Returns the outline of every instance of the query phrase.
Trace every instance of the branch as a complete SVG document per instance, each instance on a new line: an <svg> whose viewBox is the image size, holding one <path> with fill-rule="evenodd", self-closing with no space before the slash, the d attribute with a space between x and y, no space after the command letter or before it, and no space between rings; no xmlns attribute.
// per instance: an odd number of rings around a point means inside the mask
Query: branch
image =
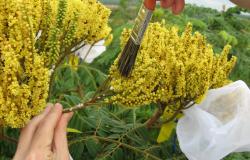
<svg viewBox="0 0 250 160"><path fill-rule="evenodd" d="M16 144L19 142L15 139L14 138L3 135L0 135L0 139L6 141Z"/></svg>
<svg viewBox="0 0 250 160"><path fill-rule="evenodd" d="M133 151L141 154L145 157L149 157L145 159L151 158L149 159L154 160L161 160L161 159L153 155L147 151L146 150L142 150L128 144L126 144L122 142L108 138L97 136L87 136L89 137L82 138L78 140L76 140L70 143L69 145L70 145L84 141L85 141L90 138L98 139L98 140L107 142L112 143L114 143L118 145L116 146L121 146L125 148L129 149Z"/></svg>
<svg viewBox="0 0 250 160"><path fill-rule="evenodd" d="M96 104L100 104L96 102L100 100L101 100L107 96L109 96L104 93L109 89L109 83L110 79L109 78L105 80L102 84L97 90L94 94L94 96L88 101L84 103L82 103L70 108L64 109L63 112L64 113L72 112L84 109L88 107L89 106L95 105Z"/></svg>
<svg viewBox="0 0 250 160"><path fill-rule="evenodd" d="M6 136L4 133L3 128L2 129L0 128L1 129L0 134L0 140L2 140L6 141L16 144L19 142L17 140L11 137Z"/></svg>
<svg viewBox="0 0 250 160"><path fill-rule="evenodd" d="M153 125L159 120L163 113L165 109L167 104L163 103L158 103L159 108L158 109L152 117L146 122L147 128L152 128ZM194 104L195 106L195 102L191 101L186 101L181 105L180 106L177 110L176 110L172 116L163 122L164 123L168 123L174 120L178 115L181 111L189 108L193 106Z"/></svg>
<svg viewBox="0 0 250 160"><path fill-rule="evenodd" d="M54 82L55 74L57 69L63 61L67 55L71 54L70 50L68 50L61 56L60 57L56 64L55 65L54 69L51 76L50 77L49 87L48 98L49 100L51 97L52 91L52 87Z"/></svg>
<svg viewBox="0 0 250 160"><path fill-rule="evenodd" d="M162 113L162 110L160 109L158 109L155 113L146 123L147 123L147 127L148 129L152 127L155 122L156 124L156 120L157 122L160 117L161 117Z"/></svg>
<svg viewBox="0 0 250 160"><path fill-rule="evenodd" d="M152 127L154 123L156 123L161 116L166 106L166 104L162 103L158 103L159 108L158 109L155 113L146 123L146 125L148 129Z"/></svg>
<svg viewBox="0 0 250 160"><path fill-rule="evenodd" d="M63 112L64 113L74 112L80 110L82 110L90 106L98 104L99 103L93 103L95 102L91 103L91 101L89 101L85 103L81 103L75 106L68 108L64 109Z"/></svg>
<svg viewBox="0 0 250 160"><path fill-rule="evenodd" d="M189 108L193 106L194 104L195 106L195 102L191 101L188 101L188 103L187 101L185 105L181 105L176 111L173 115L173 116L163 122L164 123L168 123L174 120L181 111Z"/></svg>
<svg viewBox="0 0 250 160"><path fill-rule="evenodd" d="M81 41L78 41L74 43L69 47L67 47L65 51L59 58L56 64L55 63L54 71L53 71L51 76L50 79L49 85L48 100L51 98L52 90L52 88L54 81L55 74L57 69L63 61L65 58L66 57L72 53L73 53L86 45L85 43L81 45L82 42L84 42L84 40L79 40ZM71 49L77 46L80 46L78 47L73 50ZM100 41L99 39L97 42ZM61 48L60 51L62 50Z"/></svg>
<svg viewBox="0 0 250 160"><path fill-rule="evenodd" d="M146 151L142 150L139 149L135 147L128 144L123 143L119 141L113 140L111 139L98 136L93 136L93 138L95 138L99 140L107 142L114 143L118 144L118 146L122 146L129 149L139 153L146 157L148 157L152 160L161 160L161 159L157 157Z"/></svg>

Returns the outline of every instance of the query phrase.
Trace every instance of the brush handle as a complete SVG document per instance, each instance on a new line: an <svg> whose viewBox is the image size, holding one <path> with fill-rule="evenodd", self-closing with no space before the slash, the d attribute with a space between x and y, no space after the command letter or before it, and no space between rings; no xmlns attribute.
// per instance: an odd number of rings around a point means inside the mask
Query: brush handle
<svg viewBox="0 0 250 160"><path fill-rule="evenodd" d="M156 1L158 0L144 0L144 4L146 8L153 11L154 10L156 6Z"/></svg>
<svg viewBox="0 0 250 160"><path fill-rule="evenodd" d="M136 18L134 27L131 34L131 37L134 42L134 44L139 45L140 45L143 38L144 34L151 19L152 18L153 10L147 8L144 3L143 3L138 14L137 18Z"/></svg>

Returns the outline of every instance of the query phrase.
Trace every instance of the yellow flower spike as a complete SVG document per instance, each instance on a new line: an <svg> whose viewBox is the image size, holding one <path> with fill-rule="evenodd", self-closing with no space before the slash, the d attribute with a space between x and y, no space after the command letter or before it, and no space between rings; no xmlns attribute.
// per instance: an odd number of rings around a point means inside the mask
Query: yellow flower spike
<svg viewBox="0 0 250 160"><path fill-rule="evenodd" d="M110 34L105 40L104 46L108 46L112 43L113 39L113 34Z"/></svg>
<svg viewBox="0 0 250 160"><path fill-rule="evenodd" d="M213 66L212 70L213 74L212 73L210 77L211 81L211 88L216 88L221 87L231 82L230 81L228 78L227 78L235 65L237 60L237 59L234 55L229 61L228 58L229 51L231 47L230 45L226 45L223 50L221 54L220 55L216 54L213 62Z"/></svg>
<svg viewBox="0 0 250 160"><path fill-rule="evenodd" d="M171 102L184 101L194 101L200 104L209 88L217 87L228 82L228 76L234 66L236 58L234 56L229 62L226 58L230 49L227 45L220 56L215 55L211 46L206 41L205 37L198 32L192 33L192 25L188 24L184 32L179 36L177 27L165 27L165 24L157 23L151 23L146 32L136 59L135 65L130 77L126 78L122 77L117 69L118 57L110 69L111 85L115 94L115 95L108 100L110 102L127 106L137 106L146 105L152 103L163 102L167 104ZM124 30L121 36L121 48L124 47L129 37L131 30L125 29ZM179 108L176 105L175 108Z"/></svg>
<svg viewBox="0 0 250 160"><path fill-rule="evenodd" d="M184 32L180 35L178 35L178 28L174 27L168 28L159 23L151 23L146 32L136 59L135 65L130 77L126 78L121 76L117 68L118 58L110 68L111 85L115 94L115 95L105 101L130 107L146 105L153 103L162 102L168 104L173 103L175 105L167 106L161 118L163 122L173 116L175 110L178 110L185 101L193 101L197 103L201 103L207 93L208 89L222 86L229 82L228 76L236 62L236 57L233 56L229 61L227 57L228 57L230 46L226 46L220 55L214 54L212 46L207 43L205 37L198 32L192 33L192 25L188 24ZM168 140L177 123L172 121L166 124L163 124L156 142L160 143ZM123 48L130 35L130 30L124 29L121 38L121 48ZM176 118L182 117L182 114L178 114Z"/></svg>
<svg viewBox="0 0 250 160"><path fill-rule="evenodd" d="M84 42L89 44L93 44L98 41L107 37L110 33L111 29L108 25L108 21L111 11L99 2L95 0L52 0L44 2L44 8L45 18L42 19L41 25L44 30L48 32L42 34L41 39L41 44L46 46L44 50L50 50L50 52L45 52L44 56L49 58L47 61L47 65L50 66L58 60L62 51L60 47L63 46L69 47L70 49L74 47L81 42ZM43 44L43 40L48 40L49 43ZM58 9L58 6L63 6L63 9ZM49 31L45 28L49 28Z"/></svg>
<svg viewBox="0 0 250 160"><path fill-rule="evenodd" d="M62 54L70 53L71 49L81 42L92 43L104 39L109 35L111 30L108 24L108 19L110 14L110 10L100 3L95 0L20 0L1 0L0 3L0 88L0 125L16 128L22 127L34 116L41 112L45 106L48 93L50 73L51 68ZM71 64L75 66L76 62L73 57Z"/></svg>

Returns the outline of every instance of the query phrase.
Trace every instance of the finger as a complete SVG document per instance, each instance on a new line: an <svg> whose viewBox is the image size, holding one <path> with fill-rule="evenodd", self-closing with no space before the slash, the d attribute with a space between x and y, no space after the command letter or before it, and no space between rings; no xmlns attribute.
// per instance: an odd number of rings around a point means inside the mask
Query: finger
<svg viewBox="0 0 250 160"><path fill-rule="evenodd" d="M15 156L22 157L25 155L28 150L31 143L32 138L38 126L41 121L50 111L53 105L54 104L47 104L47 106L45 110L39 115L33 118L21 131L19 138L19 140L16 154L15 155Z"/></svg>
<svg viewBox="0 0 250 160"><path fill-rule="evenodd" d="M52 142L54 134L54 130L58 122L62 115L62 108L61 104L56 104L50 111L47 115L42 121L39 125L37 130L36 131L33 139L32 140L32 146L34 149L38 149L46 147L51 147Z"/></svg>
<svg viewBox="0 0 250 160"><path fill-rule="evenodd" d="M185 1L183 0L175 0L173 4L172 9L173 14L177 14L176 15L180 13L181 11L182 13L182 9L183 10L185 5Z"/></svg>
<svg viewBox="0 0 250 160"><path fill-rule="evenodd" d="M69 113L63 114L55 130L54 139L54 147L53 149L56 154L57 159L62 159L69 156L69 153L67 139L67 135L66 131L68 123L72 117L73 116L73 112Z"/></svg>
<svg viewBox="0 0 250 160"><path fill-rule="evenodd" d="M161 0L161 7L166 8L168 8L172 6L174 1L175 0Z"/></svg>

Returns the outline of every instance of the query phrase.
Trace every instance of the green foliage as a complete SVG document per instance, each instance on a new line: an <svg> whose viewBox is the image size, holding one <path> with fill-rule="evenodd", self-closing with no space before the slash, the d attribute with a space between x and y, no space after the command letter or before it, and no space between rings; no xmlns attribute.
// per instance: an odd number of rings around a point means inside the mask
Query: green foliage
<svg viewBox="0 0 250 160"><path fill-rule="evenodd" d="M236 46L238 44L238 40L236 39L237 38L229 34L225 31L223 30L224 31L220 31L219 34L222 39L223 39L224 43L227 43L233 46Z"/></svg>
<svg viewBox="0 0 250 160"><path fill-rule="evenodd" d="M6 140L0 139L0 160L11 160L16 149L16 143L10 140ZM2 134L7 135L8 135L9 139L11 136L11 139L15 139L16 140L19 134L19 131L17 129L3 128L2 129L0 132L0 138Z"/></svg>
<svg viewBox="0 0 250 160"><path fill-rule="evenodd" d="M180 153L180 150L173 151L172 144L177 142L174 139L167 143L161 144L157 144L156 140L158 133L158 129L156 128L148 130L145 126L144 121L141 117L137 117L137 114L132 110L122 108L115 106L111 106L107 107L100 108L92 107L94 108L89 108L83 111L77 112L70 125L71 127L82 128L83 133L81 137L71 134L70 137L70 150L75 160L76 159L81 159L81 157L85 157L88 160L96 159L101 160L107 160L148 159L152 160L157 159L168 159L174 156L175 153ZM81 124L79 123L80 121L75 119L76 118L81 119ZM79 150L79 145L82 146Z"/></svg>
<svg viewBox="0 0 250 160"><path fill-rule="evenodd" d="M237 153L230 155L225 158L224 160L246 160L250 159L250 154L248 153Z"/></svg>
<svg viewBox="0 0 250 160"><path fill-rule="evenodd" d="M243 11L245 10L241 8L237 6L238 7L234 7L230 8L225 12L223 14L224 17L229 17L229 18L233 16L235 14L240 14L242 10Z"/></svg>

